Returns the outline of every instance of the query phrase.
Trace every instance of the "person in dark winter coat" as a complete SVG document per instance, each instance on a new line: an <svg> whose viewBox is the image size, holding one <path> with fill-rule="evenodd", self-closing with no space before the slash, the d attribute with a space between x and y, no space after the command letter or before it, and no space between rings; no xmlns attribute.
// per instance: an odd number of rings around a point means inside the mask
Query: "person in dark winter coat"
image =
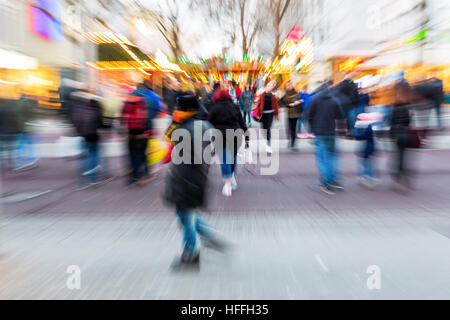
<svg viewBox="0 0 450 320"><path fill-rule="evenodd" d="M214 103L213 102L213 97L217 90L219 90L221 86L220 83L216 82L213 86L213 90L210 92L205 94L200 105L200 109L197 114L197 118L198 117L203 120L207 120L209 111L212 107Z"/></svg>
<svg viewBox="0 0 450 320"><path fill-rule="evenodd" d="M328 194L334 194L336 189L343 189L338 177L337 168L337 157L335 145L336 139L336 131L340 130L344 133L346 131L345 114L337 98L333 96L333 91L330 89L324 89L314 96L311 102L308 113L308 120L311 129L315 137L316 159L320 176L320 187L322 191ZM336 123L340 124L338 127Z"/></svg>
<svg viewBox="0 0 450 320"><path fill-rule="evenodd" d="M441 128L442 124L441 117L441 104L443 103L444 99L443 84L441 80L435 77L418 84L413 87L414 91L422 97L428 100L432 109L433 107L436 111L438 123L438 127Z"/></svg>
<svg viewBox="0 0 450 320"><path fill-rule="evenodd" d="M188 267L198 267L200 260L200 252L197 238L199 234L203 241L215 248L220 249L224 247L224 243L219 238L216 231L199 217L196 212L197 208L206 206L209 164L203 156L205 150L211 142L203 138L212 127L207 121L201 120L198 116L199 104L193 92L188 92L178 98L177 110L182 113L177 128L170 133L174 145L173 154L166 178L162 197L165 202L175 206L175 210L183 229L183 252L180 259L172 267L176 269L182 269ZM181 134L181 141L174 141L174 135L179 130L184 130L188 135ZM201 137L195 137L197 129L202 133ZM197 157L201 159L200 164L193 160ZM185 138L189 139L183 142Z"/></svg>
<svg viewBox="0 0 450 320"><path fill-rule="evenodd" d="M392 176L394 180L409 187L409 170L407 162L407 151L409 135L408 130L410 123L410 118L409 107L411 100L411 89L407 81L401 81L395 85L394 89L395 91L395 103L392 110L391 119L391 127L390 134L392 139L394 139L397 149L395 161L396 164L394 168Z"/></svg>
<svg viewBox="0 0 450 320"><path fill-rule="evenodd" d="M183 93L178 82L174 81L173 81L171 85L172 86L167 92L164 99L168 109L169 114L172 115L174 110L175 110L177 102L177 97L181 94Z"/></svg>
<svg viewBox="0 0 450 320"><path fill-rule="evenodd" d="M242 115L238 107L233 101L227 90L218 90L213 98L214 104L210 111L209 110L208 120L213 126L221 132L223 139L221 145L217 146L216 150L221 161L222 176L224 180L224 186L222 192L224 196L232 196L232 190L236 190L237 186L236 177L237 153L242 142L243 134L247 132L247 127L244 122ZM231 132L236 135L229 136ZM248 134L246 137L248 142Z"/></svg>
<svg viewBox="0 0 450 320"><path fill-rule="evenodd" d="M251 86L247 86L244 91L241 95L239 99L242 109L244 121L249 127L251 124L251 115L252 109L255 99L253 91L250 87Z"/></svg>
<svg viewBox="0 0 450 320"><path fill-rule="evenodd" d="M96 183L98 179L97 171L98 171L100 165L99 146L100 135L98 130L103 127L102 114L100 105L98 99L98 97L83 90L79 90L72 93L70 97L71 120L76 129L78 135L84 138L83 147L86 151L81 177L82 177L80 188L83 189Z"/></svg>
<svg viewBox="0 0 450 320"><path fill-rule="evenodd" d="M365 111L357 108L360 104L360 99L357 86L351 79L346 79L336 85L333 89L334 89L336 98L340 101L346 116L349 132L353 131L356 118L357 114Z"/></svg>

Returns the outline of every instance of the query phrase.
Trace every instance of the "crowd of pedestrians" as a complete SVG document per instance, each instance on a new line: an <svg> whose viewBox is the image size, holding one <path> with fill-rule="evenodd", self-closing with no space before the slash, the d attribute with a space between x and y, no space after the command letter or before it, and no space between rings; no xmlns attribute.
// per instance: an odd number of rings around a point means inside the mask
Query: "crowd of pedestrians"
<svg viewBox="0 0 450 320"><path fill-rule="evenodd" d="M428 132L428 122L432 108L436 110L441 128L440 107L443 101L442 82L435 78L411 86L405 79L399 79L393 86L393 103L389 106L390 112L379 113L370 107L370 95L359 87L349 77L338 83L327 81L310 93L305 85L299 93L292 82L288 81L282 85L273 80L267 81L260 94L256 94L256 85L248 84L242 88L237 82L214 83L209 92L203 84L194 84L193 89L183 90L176 80L171 81L170 87L165 89L163 97L156 95L147 79L126 94L121 103L98 96L79 83L71 82L60 89L62 110L83 141L80 174L79 190L84 190L112 177L102 160L100 144L103 131L118 127L120 132L127 136L128 158L128 186L147 184L152 178L148 157L151 140L157 138L154 123L155 117L164 112L172 122L163 136L169 146L163 163L169 163L163 195L164 201L175 206L175 211L183 228L183 253L177 267L199 265L199 246L197 242L197 234L201 236L203 241L214 248L223 250L226 246L215 229L197 216L196 210L206 204L209 163L192 161L175 161L174 156L179 155L177 147L183 144L182 152L190 154L190 159L203 159L209 143L203 139L200 143L195 140L195 129L200 128L201 136L215 128L220 134L220 139L212 140L211 157L216 156L220 164L223 181L222 195L230 197L237 188L237 157L242 145L249 149L249 129L259 122L267 154L273 154L271 132L274 121L278 121L285 110L288 143L291 151L299 151L296 144L298 138L309 138L314 146L319 178L319 189L330 196L344 189L344 184L339 172L339 155L336 145L337 138L358 140L363 142L358 153L358 182L372 190L379 182L374 156L377 152L376 136L390 138L395 144L394 165L391 171L393 182L407 188L411 188L411 169L408 152L409 148L419 148L426 139ZM33 118L34 100L24 94L17 100L0 100L0 122L2 149L11 153L11 166L16 170L31 168L36 165L38 157L35 148L36 135L28 128L29 121ZM176 134L178 129L186 130L191 135L180 140ZM111 108L120 109L105 117L105 102ZM391 129L384 131L375 129L387 123ZM114 114L119 114L118 119L114 119Z"/></svg>

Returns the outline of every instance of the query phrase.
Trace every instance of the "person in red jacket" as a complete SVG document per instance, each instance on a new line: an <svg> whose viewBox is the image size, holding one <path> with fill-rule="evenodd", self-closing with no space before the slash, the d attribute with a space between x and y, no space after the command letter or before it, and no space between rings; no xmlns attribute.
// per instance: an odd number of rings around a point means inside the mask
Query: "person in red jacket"
<svg viewBox="0 0 450 320"><path fill-rule="evenodd" d="M271 141L271 128L273 123L274 117L278 121L279 108L278 107L278 100L272 92L275 88L275 81L270 81L266 86L265 90L260 96L257 105L257 115L260 120L262 127L264 133L267 141L266 150L268 153L272 153L272 149L270 145Z"/></svg>

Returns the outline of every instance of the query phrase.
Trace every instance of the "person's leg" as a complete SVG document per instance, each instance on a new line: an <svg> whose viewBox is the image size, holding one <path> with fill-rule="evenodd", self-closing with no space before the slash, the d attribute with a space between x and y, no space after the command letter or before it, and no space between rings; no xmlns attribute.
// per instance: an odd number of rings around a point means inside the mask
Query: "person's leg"
<svg viewBox="0 0 450 320"><path fill-rule="evenodd" d="M296 118L291 118L293 119L289 119L290 125L289 123L290 131L290 139L291 147L295 147L297 132L297 123L298 119Z"/></svg>
<svg viewBox="0 0 450 320"><path fill-rule="evenodd" d="M405 148L403 147L403 143L401 137L397 138L397 159L396 174L398 179L403 173L404 167L404 156Z"/></svg>
<svg viewBox="0 0 450 320"><path fill-rule="evenodd" d="M297 125L297 134L300 134L302 130L301 131L303 122L303 118L302 116L298 118Z"/></svg>
<svg viewBox="0 0 450 320"><path fill-rule="evenodd" d="M97 174L96 175L96 170L95 170L99 163L98 162L98 153L97 142L95 141L91 141L86 143L87 149L86 159L85 163L86 163L85 167L86 171L84 172L89 172L88 176L89 180L89 183L95 183Z"/></svg>
<svg viewBox="0 0 450 320"><path fill-rule="evenodd" d="M315 147L316 161L319 173L319 181L321 185L326 185L327 183L325 177L326 177L325 172L324 155L325 149L324 151L323 137L321 136L317 136L315 140Z"/></svg>
<svg viewBox="0 0 450 320"><path fill-rule="evenodd" d="M197 222L197 215L193 210L189 210L176 205L176 213L182 226L183 230L183 236L182 245L183 249L182 260L187 261L193 260L199 251L197 243L197 232L198 224L202 222ZM205 230L201 226L202 232Z"/></svg>
<svg viewBox="0 0 450 320"><path fill-rule="evenodd" d="M338 171L338 159L335 146L336 139L335 136L327 136L325 146L326 144L326 151L325 153L326 157L325 161L327 174L326 173L328 183L334 184L339 182Z"/></svg>
<svg viewBox="0 0 450 320"><path fill-rule="evenodd" d="M435 109L436 109L437 120L438 124L438 128L441 128L442 127L441 110L441 105L440 103L436 103Z"/></svg>
<svg viewBox="0 0 450 320"><path fill-rule="evenodd" d="M268 134L267 136L268 130L268 116L267 114L263 114L261 118L261 126L263 130L263 136L267 142L268 139Z"/></svg>
<svg viewBox="0 0 450 320"><path fill-rule="evenodd" d="M223 150L218 153L221 166L222 177L224 181L225 181L231 178L232 174L232 170L231 159L232 157L230 151L226 148L223 149Z"/></svg>
<svg viewBox="0 0 450 320"><path fill-rule="evenodd" d="M364 171L366 176L372 179L374 179L375 178L373 170L372 160L370 156L369 156L364 159Z"/></svg>
<svg viewBox="0 0 450 320"><path fill-rule="evenodd" d="M128 144L129 148L130 166L131 170L130 179L132 181L136 181L138 178L138 159L137 161L138 156L136 150L136 140L134 136L130 134Z"/></svg>
<svg viewBox="0 0 450 320"><path fill-rule="evenodd" d="M274 117L273 113L267 115L267 139L269 146L271 143L271 129L273 122Z"/></svg>

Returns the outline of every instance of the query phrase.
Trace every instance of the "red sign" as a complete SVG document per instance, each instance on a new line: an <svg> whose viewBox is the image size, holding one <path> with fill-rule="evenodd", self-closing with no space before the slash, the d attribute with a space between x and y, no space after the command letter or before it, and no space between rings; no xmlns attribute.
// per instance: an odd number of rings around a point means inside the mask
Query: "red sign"
<svg viewBox="0 0 450 320"><path fill-rule="evenodd" d="M298 43L303 37L302 33L303 29L300 26L294 25L289 32L286 38L288 41L292 41L296 43Z"/></svg>

